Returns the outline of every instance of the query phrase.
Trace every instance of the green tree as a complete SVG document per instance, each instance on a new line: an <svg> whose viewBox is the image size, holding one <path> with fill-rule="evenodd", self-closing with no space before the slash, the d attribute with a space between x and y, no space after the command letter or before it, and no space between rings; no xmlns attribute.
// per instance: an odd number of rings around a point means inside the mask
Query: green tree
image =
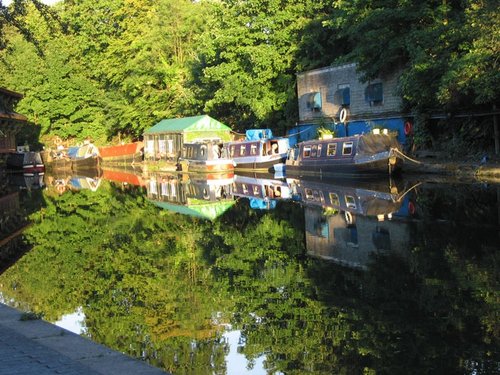
<svg viewBox="0 0 500 375"><path fill-rule="evenodd" d="M202 40L199 48L202 91L201 95L205 100L205 110L233 125L239 130L251 127L269 126L278 130L282 130L296 119L295 69L298 40L309 23L315 16L316 10L321 8L321 2L309 1L247 0L245 1L222 1L213 6L214 15L209 20L209 27Z"/></svg>

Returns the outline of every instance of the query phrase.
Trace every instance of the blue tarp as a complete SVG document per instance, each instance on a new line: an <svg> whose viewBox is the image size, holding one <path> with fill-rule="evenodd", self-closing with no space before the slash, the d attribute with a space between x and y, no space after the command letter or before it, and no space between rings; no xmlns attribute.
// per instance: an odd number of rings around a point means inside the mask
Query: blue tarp
<svg viewBox="0 0 500 375"><path fill-rule="evenodd" d="M275 208L277 203L276 200L266 200L255 198L249 198L250 203L250 207L253 209L273 209Z"/></svg>
<svg viewBox="0 0 500 375"><path fill-rule="evenodd" d="M76 158L79 148L80 147L69 147L67 153L69 157L73 159Z"/></svg>
<svg viewBox="0 0 500 375"><path fill-rule="evenodd" d="M258 140L266 138L273 138L272 130L268 129L251 129L246 131L246 140Z"/></svg>
<svg viewBox="0 0 500 375"><path fill-rule="evenodd" d="M397 138L399 143L401 143L404 147L407 143L407 138L404 132L404 128L405 118L390 118L388 119L377 119L369 121L364 121L360 120L348 122L347 126L342 123L332 123L327 127L334 131L336 137L340 137L351 136L357 134L370 133L375 126L389 129L391 131L397 131L398 135ZM296 143L317 138L317 128L320 126L316 124L301 124L289 130L288 134L290 137L290 145L292 146Z"/></svg>

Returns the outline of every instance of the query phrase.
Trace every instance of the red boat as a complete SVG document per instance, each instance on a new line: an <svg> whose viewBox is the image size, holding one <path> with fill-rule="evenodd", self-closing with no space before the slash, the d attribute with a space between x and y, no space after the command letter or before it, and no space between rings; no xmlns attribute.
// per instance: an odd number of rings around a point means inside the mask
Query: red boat
<svg viewBox="0 0 500 375"><path fill-rule="evenodd" d="M122 145L99 147L99 153L102 160L104 164L130 164L142 162L143 158L143 151L144 146L143 142L133 142L135 143L122 144Z"/></svg>

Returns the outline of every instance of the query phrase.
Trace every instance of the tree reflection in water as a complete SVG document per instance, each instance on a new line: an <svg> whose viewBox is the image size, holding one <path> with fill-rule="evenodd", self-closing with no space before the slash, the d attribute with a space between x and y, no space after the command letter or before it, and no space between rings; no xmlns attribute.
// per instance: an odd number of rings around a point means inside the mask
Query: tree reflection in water
<svg viewBox="0 0 500 375"><path fill-rule="evenodd" d="M45 192L44 208L30 216L34 224L25 232L26 241L33 249L0 277L2 295L25 308L44 313L46 320L55 321L81 307L85 317L86 334L94 340L177 374L221 374L229 371L224 360L231 349L223 334L228 330L241 332L239 352L249 361L242 368L261 362L269 373L301 374L358 373L494 373L499 369L498 220L496 191L466 187L456 190L419 187L416 214L393 220L391 226L404 227L411 234L405 248L395 252L373 252L365 268L350 268L306 255L304 207L292 202L278 202L276 209L267 211L251 210L247 200L241 199L217 220L207 221L160 210L147 200L141 188L123 190L108 183L102 183L97 191L69 191L62 195Z"/></svg>

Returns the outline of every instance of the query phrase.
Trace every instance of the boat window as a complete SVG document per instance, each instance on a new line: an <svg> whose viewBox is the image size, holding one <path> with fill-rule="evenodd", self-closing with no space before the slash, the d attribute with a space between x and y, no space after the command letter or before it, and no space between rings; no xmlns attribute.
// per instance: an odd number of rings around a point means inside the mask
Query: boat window
<svg viewBox="0 0 500 375"><path fill-rule="evenodd" d="M273 154L277 154L279 153L279 149L278 144L277 142L271 142L271 146L272 152Z"/></svg>
<svg viewBox="0 0 500 375"><path fill-rule="evenodd" d="M242 184L242 189L244 194L248 193L248 189L246 184Z"/></svg>
<svg viewBox="0 0 500 375"><path fill-rule="evenodd" d="M356 207L355 198L352 196L346 196L345 199L345 201L347 208L356 209Z"/></svg>
<svg viewBox="0 0 500 375"><path fill-rule="evenodd" d="M234 156L235 150L235 146L231 146L230 149L230 157L232 158Z"/></svg>
<svg viewBox="0 0 500 375"><path fill-rule="evenodd" d="M251 152L250 150L251 155L257 155L257 146L256 144L252 144L251 147Z"/></svg>
<svg viewBox="0 0 500 375"><path fill-rule="evenodd" d="M162 181L160 185L161 191L161 195L163 196L167 196L169 195L168 186L168 182L166 182Z"/></svg>
<svg viewBox="0 0 500 375"><path fill-rule="evenodd" d="M258 186L254 186L253 189L253 194L255 195L259 195L260 191L259 193L259 188Z"/></svg>
<svg viewBox="0 0 500 375"><path fill-rule="evenodd" d="M320 143L317 148L317 157L321 157L322 146Z"/></svg>
<svg viewBox="0 0 500 375"><path fill-rule="evenodd" d="M305 193L306 199L313 199L313 191L310 189L305 189Z"/></svg>
<svg viewBox="0 0 500 375"><path fill-rule="evenodd" d="M200 155L203 156L205 155L206 147L204 144L202 147L201 145L200 151Z"/></svg>
<svg viewBox="0 0 500 375"><path fill-rule="evenodd" d="M327 149L327 156L335 156L337 151L337 144L335 143L329 143Z"/></svg>
<svg viewBox="0 0 500 375"><path fill-rule="evenodd" d="M339 206L340 204L339 198L338 194L330 192L329 195L330 201L333 206Z"/></svg>
<svg viewBox="0 0 500 375"><path fill-rule="evenodd" d="M323 200L321 198L320 192L316 190L313 191L313 196L315 201L319 201Z"/></svg>
<svg viewBox="0 0 500 375"><path fill-rule="evenodd" d="M353 142L346 142L344 143L343 144L342 155L351 155L352 153L353 146Z"/></svg>
<svg viewBox="0 0 500 375"><path fill-rule="evenodd" d="M240 145L240 156L244 156L246 152L246 145Z"/></svg>
<svg viewBox="0 0 500 375"><path fill-rule="evenodd" d="M311 157L316 157L317 153L317 145L313 145L311 148Z"/></svg>
<svg viewBox="0 0 500 375"><path fill-rule="evenodd" d="M303 156L306 157L310 157L311 153L311 147L309 146L304 146L303 151Z"/></svg>

